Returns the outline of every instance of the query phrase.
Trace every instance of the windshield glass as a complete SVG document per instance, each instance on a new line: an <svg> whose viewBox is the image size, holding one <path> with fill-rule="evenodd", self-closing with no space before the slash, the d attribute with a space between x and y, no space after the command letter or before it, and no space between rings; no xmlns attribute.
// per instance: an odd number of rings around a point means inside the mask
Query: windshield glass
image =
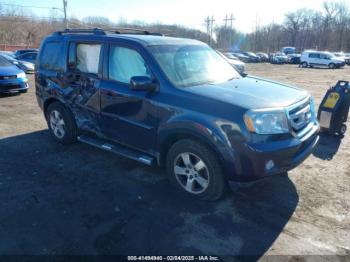
<svg viewBox="0 0 350 262"><path fill-rule="evenodd" d="M330 58L334 58L337 56L332 53L330 53L326 52L325 54Z"/></svg>
<svg viewBox="0 0 350 262"><path fill-rule="evenodd" d="M227 61L211 48L205 45L163 45L161 46L153 46L149 47L150 50L166 75L173 84L178 87L183 87L199 85L203 84L224 82L236 78L240 78L239 74Z"/></svg>
<svg viewBox="0 0 350 262"><path fill-rule="evenodd" d="M4 58L5 57L0 56L0 67L8 66L12 66L13 65Z"/></svg>

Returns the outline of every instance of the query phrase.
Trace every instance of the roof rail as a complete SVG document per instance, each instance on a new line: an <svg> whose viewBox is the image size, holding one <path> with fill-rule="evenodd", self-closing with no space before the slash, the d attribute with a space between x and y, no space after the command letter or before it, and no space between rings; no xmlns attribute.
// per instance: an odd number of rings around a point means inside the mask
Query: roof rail
<svg viewBox="0 0 350 262"><path fill-rule="evenodd" d="M138 34L151 35L155 35L162 36L164 35L160 33L156 33L150 32L146 30L134 28L114 28L110 29L106 29L106 31L110 31L115 33L118 34Z"/></svg>
<svg viewBox="0 0 350 262"><path fill-rule="evenodd" d="M79 34L83 33L84 34L91 34L100 35L104 35L106 34L103 29L99 28L87 28L89 29L83 28L77 28L73 29L66 29L63 31L58 31L53 34L55 34L59 35L68 34L75 34L73 33Z"/></svg>
<svg viewBox="0 0 350 262"><path fill-rule="evenodd" d="M73 29L66 29L62 31L58 31L54 33L55 35L72 34L87 34L102 35L106 35L107 33L122 34L135 34L152 35L163 36L163 34L159 33L153 33L145 30L132 28L110 28L106 29L96 28L75 28Z"/></svg>

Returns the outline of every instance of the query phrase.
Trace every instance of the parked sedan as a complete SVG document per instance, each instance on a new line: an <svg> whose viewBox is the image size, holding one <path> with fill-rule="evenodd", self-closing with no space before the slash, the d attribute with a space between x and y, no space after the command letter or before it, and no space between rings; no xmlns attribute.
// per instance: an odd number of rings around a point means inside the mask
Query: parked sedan
<svg viewBox="0 0 350 262"><path fill-rule="evenodd" d="M27 52L27 53L17 56L16 57L17 60L29 62L33 64L35 64L38 52Z"/></svg>
<svg viewBox="0 0 350 262"><path fill-rule="evenodd" d="M269 57L268 54L261 52L255 54L260 58L260 62L267 62L269 61Z"/></svg>
<svg viewBox="0 0 350 262"><path fill-rule="evenodd" d="M341 59L344 59L345 63L349 65L350 65L350 57L346 54L342 52L336 52L332 54L336 55L334 56Z"/></svg>
<svg viewBox="0 0 350 262"><path fill-rule="evenodd" d="M271 54L270 57L270 63L275 64L284 64L288 62L288 57L283 53L279 52L277 53Z"/></svg>
<svg viewBox="0 0 350 262"><path fill-rule="evenodd" d="M226 53L222 54L223 53L219 52L238 72L242 74L245 70L245 63L241 61L236 57L230 53Z"/></svg>
<svg viewBox="0 0 350 262"><path fill-rule="evenodd" d="M18 60L11 56L5 53L0 53L0 56L4 58L8 61L14 65L15 65L21 69L26 73L34 73L35 66L34 64L29 62L23 61Z"/></svg>
<svg viewBox="0 0 350 262"><path fill-rule="evenodd" d="M293 54L289 54L287 55L288 59L288 63L293 64L300 64L301 60L301 54L295 53Z"/></svg>
<svg viewBox="0 0 350 262"><path fill-rule="evenodd" d="M243 52L243 54L247 56L249 58L249 62L253 63L257 63L261 61L260 60L259 55L258 57L255 53L251 52Z"/></svg>
<svg viewBox="0 0 350 262"><path fill-rule="evenodd" d="M17 50L14 52L14 56L17 57L26 53L31 52L37 52L40 50L36 49L20 49L22 50Z"/></svg>
<svg viewBox="0 0 350 262"><path fill-rule="evenodd" d="M23 93L26 92L29 87L28 83L26 82L28 81L26 75L23 70L19 69L16 65L14 65L1 56L0 57L0 93L14 93L19 92Z"/></svg>
<svg viewBox="0 0 350 262"><path fill-rule="evenodd" d="M233 52L234 57L235 56L241 61L245 63L251 62L250 61L249 57L240 52Z"/></svg>

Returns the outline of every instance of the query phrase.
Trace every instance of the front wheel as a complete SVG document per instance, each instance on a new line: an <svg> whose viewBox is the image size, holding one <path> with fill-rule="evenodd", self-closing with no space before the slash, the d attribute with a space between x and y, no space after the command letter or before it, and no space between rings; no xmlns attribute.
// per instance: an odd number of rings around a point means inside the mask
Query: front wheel
<svg viewBox="0 0 350 262"><path fill-rule="evenodd" d="M77 129L75 121L73 116L71 112L62 104L58 102L53 102L48 108L46 114L47 121L51 136L57 141L63 144L69 144L75 141L77 136Z"/></svg>
<svg viewBox="0 0 350 262"><path fill-rule="evenodd" d="M183 192L201 200L205 200L214 201L222 197L226 190L226 180L224 176L220 162L215 154L206 146L198 142L191 139L185 139L179 141L172 146L167 156L167 174L172 184Z"/></svg>
<svg viewBox="0 0 350 262"><path fill-rule="evenodd" d="M346 132L347 128L348 127L344 124L342 124L339 131L339 135L343 136Z"/></svg>
<svg viewBox="0 0 350 262"><path fill-rule="evenodd" d="M327 66L331 69L335 69L335 67L336 67L334 63L331 63Z"/></svg>

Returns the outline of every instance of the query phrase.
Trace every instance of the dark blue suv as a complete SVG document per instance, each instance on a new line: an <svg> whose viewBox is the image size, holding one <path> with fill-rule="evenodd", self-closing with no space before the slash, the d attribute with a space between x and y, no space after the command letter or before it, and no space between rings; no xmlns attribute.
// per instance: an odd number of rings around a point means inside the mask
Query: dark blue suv
<svg viewBox="0 0 350 262"><path fill-rule="evenodd" d="M251 76L241 75L221 56L205 44L194 40L166 37L144 31L121 31L108 32L101 29L59 31L45 39L41 45L36 72L36 93L38 102L43 111L53 138L66 145L77 140L146 164L164 166L171 182L183 191L202 200L214 200L223 195L229 181L249 181L285 172L295 167L308 157L317 143L319 126L316 118L313 101L308 93L297 88Z"/></svg>

